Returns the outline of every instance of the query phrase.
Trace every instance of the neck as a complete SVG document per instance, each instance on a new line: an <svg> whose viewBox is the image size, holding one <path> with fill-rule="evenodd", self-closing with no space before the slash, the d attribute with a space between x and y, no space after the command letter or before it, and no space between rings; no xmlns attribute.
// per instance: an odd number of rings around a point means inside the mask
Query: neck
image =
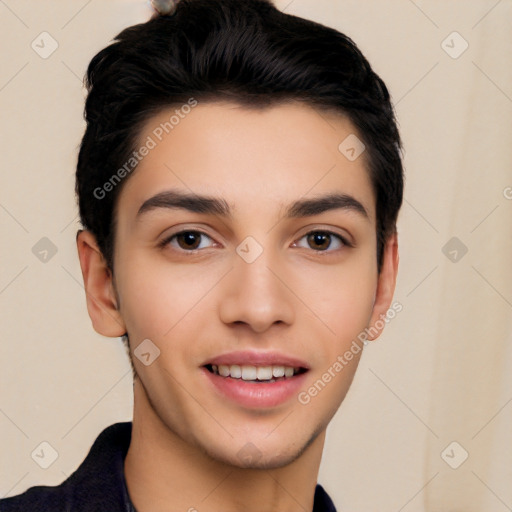
<svg viewBox="0 0 512 512"><path fill-rule="evenodd" d="M313 510L314 495L325 436L325 429L320 433L299 457L284 467L273 469L248 469L236 467L211 458L202 450L185 442L165 425L152 408L140 380L136 377L134 387L134 410L131 442L125 459L124 468L126 481L131 500L138 512L163 512L169 510L196 512L237 512L242 509L246 512L265 512L276 509L282 512L301 511L309 512Z"/></svg>

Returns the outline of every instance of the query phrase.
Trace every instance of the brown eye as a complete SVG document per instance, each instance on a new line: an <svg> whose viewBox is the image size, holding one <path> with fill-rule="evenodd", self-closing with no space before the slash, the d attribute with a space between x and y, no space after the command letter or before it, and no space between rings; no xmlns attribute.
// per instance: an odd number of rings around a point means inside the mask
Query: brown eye
<svg viewBox="0 0 512 512"><path fill-rule="evenodd" d="M201 234L194 232L184 232L177 235L176 238L179 246L183 249L197 249L200 243L201 239Z"/></svg>
<svg viewBox="0 0 512 512"><path fill-rule="evenodd" d="M331 241L331 236L327 233L319 232L315 232L308 235L308 242L311 247L315 249L324 250L330 247Z"/></svg>
<svg viewBox="0 0 512 512"><path fill-rule="evenodd" d="M193 231L187 230L175 234L163 241L162 246L169 245L176 249L182 250L190 252L196 250L211 247L212 239L204 233L199 231Z"/></svg>
<svg viewBox="0 0 512 512"><path fill-rule="evenodd" d="M344 246L349 246L345 239L339 235L328 231L313 231L308 233L301 238L297 244L300 247L309 248L314 250L317 252L332 252L333 250L340 249ZM306 240L305 244L300 241Z"/></svg>

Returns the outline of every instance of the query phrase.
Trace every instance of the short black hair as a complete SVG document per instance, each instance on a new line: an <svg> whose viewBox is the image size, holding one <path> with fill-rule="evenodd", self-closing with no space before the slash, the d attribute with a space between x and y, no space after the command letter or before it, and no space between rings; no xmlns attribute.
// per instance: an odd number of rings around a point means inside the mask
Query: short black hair
<svg viewBox="0 0 512 512"><path fill-rule="evenodd" d="M141 131L151 117L174 105L187 105L191 101L232 101L246 107L262 108L294 100L342 114L352 122L366 148L364 155L376 199L377 260L380 273L385 242L396 230L396 222L403 195L402 145L389 93L386 86L351 39L333 28L280 11L268 0L180 0L174 15L153 16L149 21L126 28L90 61L85 78L88 93L84 113L87 125L80 147L76 175L76 189L82 226L93 233L109 267L113 270L113 252L116 221L116 198L136 165L126 166L137 146Z"/></svg>

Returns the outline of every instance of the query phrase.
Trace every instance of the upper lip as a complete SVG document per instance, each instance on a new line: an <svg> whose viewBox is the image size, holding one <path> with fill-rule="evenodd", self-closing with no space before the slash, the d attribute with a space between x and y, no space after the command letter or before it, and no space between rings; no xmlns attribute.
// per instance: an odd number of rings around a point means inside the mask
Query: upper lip
<svg viewBox="0 0 512 512"><path fill-rule="evenodd" d="M238 365L261 366L284 366L289 367L309 369L309 365L304 361L293 356L277 352L245 351L235 351L217 356L205 362L202 366L211 365Z"/></svg>

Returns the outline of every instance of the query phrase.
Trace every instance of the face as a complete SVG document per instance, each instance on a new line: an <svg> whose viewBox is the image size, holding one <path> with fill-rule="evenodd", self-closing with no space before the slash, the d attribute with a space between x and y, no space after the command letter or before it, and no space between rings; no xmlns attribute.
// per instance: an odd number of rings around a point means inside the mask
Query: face
<svg viewBox="0 0 512 512"><path fill-rule="evenodd" d="M200 103L159 141L154 131L171 116L167 111L149 120L140 138L143 144L150 136L157 144L143 158L118 197L114 265L120 320L126 329L138 378L157 417L173 435L217 460L241 467L282 467L295 459L322 433L346 395L362 352L352 348L352 360L342 357L377 314L389 308L390 295L379 300L378 295L386 286L379 282L376 257L375 200L363 155L351 162L337 148L347 136L356 133L351 123L339 115L318 112L299 102L254 111L232 103ZM138 346L146 365L136 355Z"/></svg>

